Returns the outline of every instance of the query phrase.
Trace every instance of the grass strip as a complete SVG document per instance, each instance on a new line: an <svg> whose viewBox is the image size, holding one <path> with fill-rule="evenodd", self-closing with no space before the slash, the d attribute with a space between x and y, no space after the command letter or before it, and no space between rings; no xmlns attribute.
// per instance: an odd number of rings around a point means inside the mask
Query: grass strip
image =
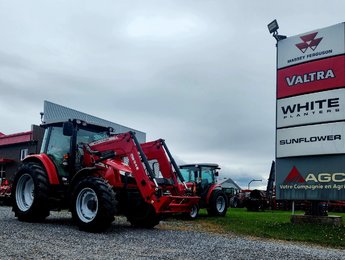
<svg viewBox="0 0 345 260"><path fill-rule="evenodd" d="M211 226L213 230L224 233L225 232L232 232L239 234L248 235L258 237L292 241L308 242L324 246L338 247L345 248L345 226L337 227L320 224L319 225L309 224L292 224L290 221L291 211L283 211L269 210L262 212L250 212L242 208L232 208L228 210L226 217L209 217L204 209L200 211L200 215L196 222L206 228ZM330 213L333 215L341 216L345 219L345 213ZM303 212L295 212L298 213L303 214Z"/></svg>

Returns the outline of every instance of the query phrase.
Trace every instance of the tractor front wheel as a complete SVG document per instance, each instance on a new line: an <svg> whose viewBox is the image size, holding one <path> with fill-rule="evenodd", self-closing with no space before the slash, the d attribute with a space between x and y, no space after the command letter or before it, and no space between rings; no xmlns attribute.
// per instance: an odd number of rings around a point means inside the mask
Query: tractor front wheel
<svg viewBox="0 0 345 260"><path fill-rule="evenodd" d="M116 212L117 203L115 197L115 193L107 182L102 178L90 176L83 179L78 182L75 187L72 196L72 203L71 210L73 219L79 227L82 230L94 232L99 232L103 231L110 226L114 219Z"/></svg>
<svg viewBox="0 0 345 260"><path fill-rule="evenodd" d="M194 204L191 209L190 212L186 213L183 214L183 217L188 220L192 220L197 219L197 218L199 214L199 206L198 204Z"/></svg>
<svg viewBox="0 0 345 260"><path fill-rule="evenodd" d="M47 174L45 170L40 164L30 162L24 164L18 171L14 179L12 191L13 209L17 218L21 221L36 222L44 220L49 214L48 202L49 184L48 178Z"/></svg>
<svg viewBox="0 0 345 260"><path fill-rule="evenodd" d="M217 190L213 191L210 199L208 211L208 214L212 216L225 216L227 211L228 206L227 197L223 191L221 190Z"/></svg>
<svg viewBox="0 0 345 260"><path fill-rule="evenodd" d="M142 200L136 201L136 205L132 206L129 211L127 215L127 219L131 224L132 226L140 228L145 228L150 229L159 224L160 220L160 216L156 214L154 207L150 204L147 203Z"/></svg>

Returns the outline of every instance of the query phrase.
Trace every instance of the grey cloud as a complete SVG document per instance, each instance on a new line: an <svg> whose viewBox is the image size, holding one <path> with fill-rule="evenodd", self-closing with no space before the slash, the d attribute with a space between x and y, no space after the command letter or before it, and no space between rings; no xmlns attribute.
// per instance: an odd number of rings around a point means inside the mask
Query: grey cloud
<svg viewBox="0 0 345 260"><path fill-rule="evenodd" d="M168 1L161 2L149 1L101 1L96 4L92 1L4 1L0 2L0 30L2 34L0 45L0 118L2 122L0 131L7 133L28 130L30 123L39 123L39 113L43 108L44 99L147 132L148 139L165 138L174 155L182 162L215 162L221 165L225 176L230 176L245 186L250 179L267 177L271 161L274 157L275 97L275 40L269 35L266 25L277 17L283 34L291 35L326 26L343 21L344 2L336 0L325 6L322 1L291 1L277 5L275 1Z"/></svg>

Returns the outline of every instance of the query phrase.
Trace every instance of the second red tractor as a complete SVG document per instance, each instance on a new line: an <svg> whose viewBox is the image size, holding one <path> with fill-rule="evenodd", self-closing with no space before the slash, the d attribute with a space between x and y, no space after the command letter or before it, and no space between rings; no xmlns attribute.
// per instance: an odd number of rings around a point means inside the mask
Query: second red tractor
<svg viewBox="0 0 345 260"><path fill-rule="evenodd" d="M227 196L222 189L221 185L217 183L216 179L218 175L219 168L218 164L205 163L203 164L192 164L180 165L180 170L183 177L186 181L188 186L192 190L194 195L201 197L199 203L194 205L188 217L193 219L198 217L198 213L200 208L206 208L209 215L214 216L225 216L229 205Z"/></svg>

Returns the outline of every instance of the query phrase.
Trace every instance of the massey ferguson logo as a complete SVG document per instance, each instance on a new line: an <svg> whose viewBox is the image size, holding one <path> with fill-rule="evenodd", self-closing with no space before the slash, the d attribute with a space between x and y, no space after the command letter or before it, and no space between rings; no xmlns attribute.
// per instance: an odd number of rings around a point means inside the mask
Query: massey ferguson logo
<svg viewBox="0 0 345 260"><path fill-rule="evenodd" d="M315 38L318 33L319 32L314 32L316 33L313 33L306 35L300 37L303 42L296 44L296 47L303 53L305 53L308 49L309 48L314 51L316 51L315 50L323 38Z"/></svg>
<svg viewBox="0 0 345 260"><path fill-rule="evenodd" d="M312 59L321 58L327 56L331 56L333 53L333 48L327 49L318 48L319 44L323 39L323 37L317 37L318 33L319 32L315 32L313 33L309 34L299 37L303 41L296 44L295 43L296 48L300 50L302 53L297 52L299 56L296 55L295 57L289 57L286 61L287 65L305 62ZM324 47L328 45L326 43ZM294 48L294 45L290 45ZM318 49L320 50L316 51L317 47ZM309 48L311 51L308 52Z"/></svg>

